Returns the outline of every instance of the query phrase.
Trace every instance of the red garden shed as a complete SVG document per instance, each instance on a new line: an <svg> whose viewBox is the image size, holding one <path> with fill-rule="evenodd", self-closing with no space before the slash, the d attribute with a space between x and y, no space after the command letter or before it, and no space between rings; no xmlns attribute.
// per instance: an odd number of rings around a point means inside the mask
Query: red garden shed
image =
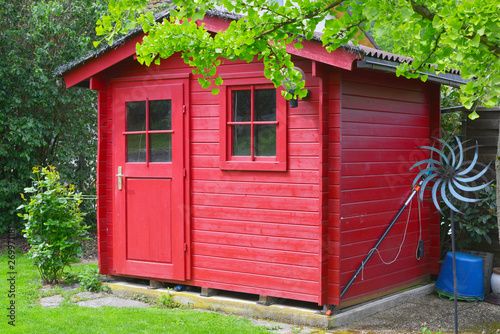
<svg viewBox="0 0 500 334"><path fill-rule="evenodd" d="M439 241L439 217L425 202L420 221L416 201L407 220L408 208L378 249L385 262L400 254L394 263L385 266L376 253L341 301L341 291L409 195L415 172L408 172L409 167L424 154L417 146L430 144L433 136L439 136L440 114L440 84L458 84L462 79L455 73L430 77L427 82L395 77L395 66L407 59L368 47L347 46L329 54L318 41L305 42L302 50L290 48L294 61L306 74L306 86L311 92L310 100L300 100L297 108L290 108L288 103L264 76L262 62L225 61L218 70L225 82L218 96L200 87L191 70L177 54L151 67L142 66L134 59L136 43L141 41L143 33L136 31L95 53L58 69L67 86L84 86L98 91L98 231L99 265L102 274L133 277L326 304L345 306L415 285L438 273ZM215 33L229 24L228 14L211 10L204 20L206 28ZM418 239L425 241L425 256L417 260L416 251Z"/></svg>

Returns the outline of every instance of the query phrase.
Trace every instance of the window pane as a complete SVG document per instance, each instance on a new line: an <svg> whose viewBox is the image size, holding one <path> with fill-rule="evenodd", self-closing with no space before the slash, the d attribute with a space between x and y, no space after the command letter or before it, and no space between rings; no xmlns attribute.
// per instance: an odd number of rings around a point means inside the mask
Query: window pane
<svg viewBox="0 0 500 334"><path fill-rule="evenodd" d="M254 101L254 109L255 114L254 117L255 121L276 121L276 89L262 89L260 90L255 90L254 92L255 96Z"/></svg>
<svg viewBox="0 0 500 334"><path fill-rule="evenodd" d="M135 135L126 135L127 143L127 162L146 162L146 134L139 134Z"/></svg>
<svg viewBox="0 0 500 334"><path fill-rule="evenodd" d="M233 156L250 156L251 150L251 125L234 125L233 128Z"/></svg>
<svg viewBox="0 0 500 334"><path fill-rule="evenodd" d="M158 133L154 134L150 134L150 162L172 162L172 143L171 139L172 133Z"/></svg>
<svg viewBox="0 0 500 334"><path fill-rule="evenodd" d="M255 134L254 156L276 156L276 125L255 125L255 129L254 136Z"/></svg>
<svg viewBox="0 0 500 334"><path fill-rule="evenodd" d="M149 130L171 130L171 100L158 100L154 101L149 101Z"/></svg>
<svg viewBox="0 0 500 334"><path fill-rule="evenodd" d="M137 102L126 102L127 123L126 127L127 131L145 131L146 121L146 101L141 101Z"/></svg>
<svg viewBox="0 0 500 334"><path fill-rule="evenodd" d="M232 121L237 122L246 122L251 121L251 90L240 90L232 92L233 96L232 95L233 107L233 116Z"/></svg>

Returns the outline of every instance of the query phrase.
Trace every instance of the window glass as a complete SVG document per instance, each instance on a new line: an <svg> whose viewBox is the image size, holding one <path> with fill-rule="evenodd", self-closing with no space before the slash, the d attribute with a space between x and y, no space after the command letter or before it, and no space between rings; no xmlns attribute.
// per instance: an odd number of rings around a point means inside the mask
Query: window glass
<svg viewBox="0 0 500 334"><path fill-rule="evenodd" d="M251 150L251 125L235 125L231 128L233 128L233 156L250 156Z"/></svg>
<svg viewBox="0 0 500 334"><path fill-rule="evenodd" d="M276 89L259 89L254 91L254 105L255 113L254 117L255 121L276 121Z"/></svg>
<svg viewBox="0 0 500 334"><path fill-rule="evenodd" d="M272 124L266 124L264 125L255 125L254 136L255 140L254 149L254 156L276 156L276 125Z"/></svg>
<svg viewBox="0 0 500 334"><path fill-rule="evenodd" d="M149 102L149 130L171 130L171 100L157 100Z"/></svg>
<svg viewBox="0 0 500 334"><path fill-rule="evenodd" d="M138 102L126 102L127 124L127 128L126 126L127 131L146 131L146 101L140 101Z"/></svg>
<svg viewBox="0 0 500 334"><path fill-rule="evenodd" d="M251 121L251 90L239 90L237 91L233 91L233 122L247 122Z"/></svg>
<svg viewBox="0 0 500 334"><path fill-rule="evenodd" d="M171 152L172 142L171 143L172 133L155 133L150 135L150 162L172 162L172 150Z"/></svg>
<svg viewBox="0 0 500 334"><path fill-rule="evenodd" d="M146 162L146 136L143 132L142 134L126 135L127 146L127 162Z"/></svg>

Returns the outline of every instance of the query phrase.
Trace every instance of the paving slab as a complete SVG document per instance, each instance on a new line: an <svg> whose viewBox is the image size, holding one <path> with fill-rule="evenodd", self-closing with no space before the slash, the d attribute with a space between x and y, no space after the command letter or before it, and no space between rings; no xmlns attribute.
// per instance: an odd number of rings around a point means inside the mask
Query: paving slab
<svg viewBox="0 0 500 334"><path fill-rule="evenodd" d="M270 333L275 334L334 334L336 331L332 331L314 327L305 326L276 322L259 319L250 319L253 325L258 326L265 327Z"/></svg>
<svg viewBox="0 0 500 334"><path fill-rule="evenodd" d="M72 299L93 299L100 298L104 295L101 293L91 292L87 291L83 291L71 296Z"/></svg>
<svg viewBox="0 0 500 334"><path fill-rule="evenodd" d="M149 304L134 300L125 299L112 296L106 297L88 300L77 302L76 304L80 306L87 307L93 307L93 308L105 306L116 307L133 307L138 308L149 307Z"/></svg>
<svg viewBox="0 0 500 334"><path fill-rule="evenodd" d="M63 297L59 294L51 296L47 297L44 297L40 299L40 305L44 307L51 308L58 307L60 303L64 301L64 297Z"/></svg>

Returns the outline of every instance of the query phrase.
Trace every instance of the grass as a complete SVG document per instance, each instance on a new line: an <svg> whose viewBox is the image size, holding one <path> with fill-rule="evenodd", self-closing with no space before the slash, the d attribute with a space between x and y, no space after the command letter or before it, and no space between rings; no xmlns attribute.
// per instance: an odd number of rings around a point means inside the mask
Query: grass
<svg viewBox="0 0 500 334"><path fill-rule="evenodd" d="M41 295L39 290L41 286L39 274L26 255L17 252L15 266L15 297L9 296L10 283L8 274L9 270L7 254L3 253L0 257L2 271L0 282L0 333L86 333L222 333L270 333L263 327L252 326L249 320L236 317L207 312L185 309L168 309L155 307L143 308L118 308L108 307L94 308L80 307L70 302L66 302L57 308L44 308L36 303ZM15 326L8 325L8 308L12 300L15 301ZM82 265L71 268L75 273L81 270ZM50 292L43 295L51 295Z"/></svg>

